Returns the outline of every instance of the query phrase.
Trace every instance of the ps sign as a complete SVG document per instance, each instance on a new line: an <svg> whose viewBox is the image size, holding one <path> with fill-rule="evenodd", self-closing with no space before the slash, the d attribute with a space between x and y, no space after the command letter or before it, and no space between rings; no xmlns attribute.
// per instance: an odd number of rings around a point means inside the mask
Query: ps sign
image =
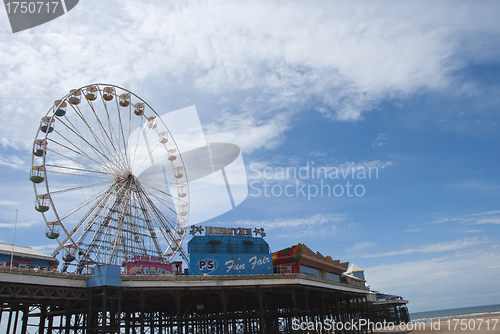
<svg viewBox="0 0 500 334"><path fill-rule="evenodd" d="M204 259L198 261L198 269L200 273L207 272L205 273L209 273L213 271L217 268L217 261L213 259Z"/></svg>

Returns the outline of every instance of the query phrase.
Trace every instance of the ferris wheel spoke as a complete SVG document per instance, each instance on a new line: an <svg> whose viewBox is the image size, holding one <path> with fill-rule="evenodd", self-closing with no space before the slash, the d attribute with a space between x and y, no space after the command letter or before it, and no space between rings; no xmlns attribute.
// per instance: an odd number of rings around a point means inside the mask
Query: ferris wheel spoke
<svg viewBox="0 0 500 334"><path fill-rule="evenodd" d="M158 146L159 142L156 146L151 149L148 144L146 149L146 151L140 153L142 154L137 158L140 158L143 154L141 153L144 153L145 157L139 165L135 164L132 165L133 168L138 168L146 164L147 160L149 159L151 163L152 166L155 162L152 158L152 154ZM164 150L164 153L157 157L155 157L157 161L158 162L163 160L168 157L168 154L167 150Z"/></svg>
<svg viewBox="0 0 500 334"><path fill-rule="evenodd" d="M172 199L172 201L173 202L169 202L165 199L163 199L155 195L152 191L145 189L143 189L149 193L149 194L157 199L162 201L164 204L168 204L169 205L174 204L173 201L173 200L177 200L180 203L185 204L188 202L178 197L176 197L162 190L157 188L150 185L146 185L146 187L151 189L168 197Z"/></svg>
<svg viewBox="0 0 500 334"><path fill-rule="evenodd" d="M150 194L149 196L153 198L159 202L161 204L169 209L172 214L172 216L175 216L175 220L171 218L163 213L161 215L168 223L171 229L172 227L174 230L179 221L180 220L183 222L187 222L181 215L179 218L178 212L174 211L176 210L171 209L171 207L176 207L171 203L167 202L162 199L157 197L154 195Z"/></svg>
<svg viewBox="0 0 500 334"><path fill-rule="evenodd" d="M76 113L85 124L87 127L90 133L94 139L96 143L103 152L107 150L107 154L111 156L112 155L111 151L108 147L103 141L102 143L101 137L97 135L92 127L85 119L79 107L77 105L75 109L75 107L72 108L76 111ZM91 103L87 101L90 106L90 108L94 111Z"/></svg>
<svg viewBox="0 0 500 334"><path fill-rule="evenodd" d="M93 232L92 238L87 245L87 251L85 255L91 257L92 254L95 253L94 261L98 261L99 254L105 240L105 231L110 222L104 217L100 217L102 218L97 225L97 229ZM93 221L91 226L88 230L88 232L93 231L91 230L97 223ZM104 262L106 259L108 254L104 252L103 257L104 255Z"/></svg>
<svg viewBox="0 0 500 334"><path fill-rule="evenodd" d="M146 223L150 219L147 208L143 204L139 195L137 194L133 194L132 197L133 206L131 206L131 209L134 209L134 213L130 212L131 215L130 218L134 218L135 222L139 222L140 221ZM131 242L131 247L134 248L134 241L137 242L137 240L133 240L135 235L139 236L139 242L144 244L144 233L140 233L139 228L138 230L139 224L131 224L131 229L127 232L129 232L129 238Z"/></svg>
<svg viewBox="0 0 500 334"><path fill-rule="evenodd" d="M69 123L67 124L61 119L58 120L69 130L80 139L84 142L96 153L98 153L104 157L106 156L100 151L86 139L86 136L85 136L79 131L77 126L72 123L70 119L66 116L65 115L65 119ZM66 139L68 143L70 143L74 146L76 146L72 141L65 138ZM88 129L89 125L85 122L85 123ZM73 108L75 111L77 110L74 106ZM63 138L65 137L60 134Z"/></svg>
<svg viewBox="0 0 500 334"><path fill-rule="evenodd" d="M67 126L62 120L60 122L63 124L78 137L84 142L87 144L89 148L90 148L95 152L97 156L102 157L99 159L101 161L100 165L105 165L105 161L107 160L108 162L112 164L110 160L104 153L99 150L93 145L78 131L76 129L68 118L66 118L68 122L68 123L72 125L72 127ZM67 140L69 144L73 141ZM102 158L106 159L103 161L101 158ZM62 135L60 136L64 138Z"/></svg>
<svg viewBox="0 0 500 334"><path fill-rule="evenodd" d="M149 172L150 173L141 173L139 176L139 178L142 180L146 178L144 177L151 176L156 174L165 173L166 171L170 171L174 169L173 168L169 168L169 169L162 170Z"/></svg>
<svg viewBox="0 0 500 334"><path fill-rule="evenodd" d="M143 165L148 159L152 159L151 155L161 144L163 147L163 154L158 157L155 157L157 161L161 161L168 156L168 151L164 143L163 145L160 140L157 140L155 145L152 148L149 143L150 141L151 133L155 132L158 136L157 139L160 138L158 130L154 127L149 130L147 134L146 133L147 130L146 127L148 124L142 125L142 119L141 122L141 129L138 133L136 143L138 143L142 135L146 144L144 150L138 153L137 152L137 144L134 153L134 157L136 157L135 161L139 161L141 157L145 155L145 156L138 166L135 162L132 167L139 167ZM155 161L151 161L151 165L153 165Z"/></svg>
<svg viewBox="0 0 500 334"><path fill-rule="evenodd" d="M107 147L96 134L92 128L86 120L77 104L75 107L73 104L72 107L75 112L80 118L86 126L88 130L101 150L104 151L103 146L106 148L107 153L111 156L112 154L110 150ZM103 152L102 154L107 160L111 162ZM97 151L101 152L98 150L97 150Z"/></svg>
<svg viewBox="0 0 500 334"><path fill-rule="evenodd" d="M99 90L99 93L103 102L104 110L106 114L107 118L107 122L109 131L110 139L111 142L114 142L113 137L115 136L113 136L114 134L117 138L117 142L118 140L117 145L121 144L119 142L118 136L116 135L113 127L112 126L113 122L110 116L110 113L109 113L107 101L103 98L103 95L101 90ZM117 96L115 91L113 91L114 97L115 101L117 97ZM118 149L116 148L114 149L118 151Z"/></svg>
<svg viewBox="0 0 500 334"><path fill-rule="evenodd" d="M80 206L73 209L75 214L76 212L90 203L95 202L91 209L86 212L77 224L73 227L69 233L64 227L65 237L58 248L54 251L52 257L58 254L62 248L63 245L67 244L67 242L71 240L73 236L77 233L86 221L86 220L94 211L100 207L102 202L106 200L106 196L110 194L110 188L109 188L102 191L83 203L80 204ZM66 212L66 216L59 219L61 222L70 217L73 213L67 214ZM79 241L75 242L72 243L77 244L80 242Z"/></svg>
<svg viewBox="0 0 500 334"><path fill-rule="evenodd" d="M80 237L77 239L76 244L81 248L85 245L84 241L89 233L95 225L98 218L101 217L101 212L104 211L106 206L99 203L100 204L87 212L86 217L79 222L78 226L75 226L75 230L72 230L72 234L74 234L81 229L84 224L86 224L82 232ZM83 257L89 258L90 251L89 253L90 248L88 248ZM93 217L89 222L88 219L92 216ZM108 199L104 199L104 200L100 202L104 202ZM95 210L93 209L97 209L97 213Z"/></svg>
<svg viewBox="0 0 500 334"><path fill-rule="evenodd" d="M139 192L142 200L144 204L148 206L153 214L160 218L161 221L165 220L168 225L157 225L160 227L164 227L168 229L175 228L175 223L158 208L152 200L151 197L153 197L157 200L163 205L170 209L172 213L176 215L176 212L171 209L172 203L166 202L159 198L153 195L153 194L142 187L141 186Z"/></svg>
<svg viewBox="0 0 500 334"><path fill-rule="evenodd" d="M144 180L141 181L142 186L152 192L158 192L158 195L162 194L166 197L171 199L172 204L174 200L185 201L177 194L173 194L169 193L166 186L173 187L177 187L177 184L173 183L169 183L165 184L164 182L160 180L153 182L144 182Z"/></svg>
<svg viewBox="0 0 500 334"><path fill-rule="evenodd" d="M119 124L119 132L121 132L121 137L123 144L123 148L126 156L124 157L127 159L128 159L127 152L127 146L123 128L122 120L120 110L121 110L120 107L118 100L119 99L115 99L116 107L117 105Z"/></svg>
<svg viewBox="0 0 500 334"><path fill-rule="evenodd" d="M97 206L103 202L112 190L112 189L113 188L109 187L102 190L88 199L87 199L83 201L73 208L64 213L60 219L61 221L68 218L69 217L90 204L95 202L95 206ZM90 212L92 211L88 211L88 213Z"/></svg>
<svg viewBox="0 0 500 334"><path fill-rule="evenodd" d="M116 231L114 234L113 242L112 243L111 256L115 258L117 257L117 253L120 252L119 248L121 248L121 253L125 253L125 245L123 233L127 228L125 227L126 223L125 219L128 217L131 218L130 203L131 200L130 197L126 197L126 202L122 205L116 227L115 226ZM110 223L108 230L113 226ZM120 245L121 242L121 247Z"/></svg>
<svg viewBox="0 0 500 334"><path fill-rule="evenodd" d="M160 181L155 181L148 178L148 176L153 176L156 174L165 174L165 173L170 171L174 171L174 168L169 168L167 169L163 169L161 170L148 173L141 173L139 176L140 179L142 183L155 182L160 182L165 185L178 185L178 183L176 182L170 182L162 180Z"/></svg>
<svg viewBox="0 0 500 334"><path fill-rule="evenodd" d="M105 254L102 254L106 257L110 256L109 247L106 243L106 236L110 234L109 232L110 228L114 228L111 222L114 219L113 216L118 210L116 207L122 205L124 208L127 207L126 202L124 206L116 201L115 201L111 207L109 205L104 206L99 214L99 223L96 219L92 221L92 225L88 227L85 237L91 229L97 224L98 225L94 232L93 236L88 245L94 245L89 247L85 257L90 257L94 251L97 255L101 250L105 250ZM122 197L122 189L115 190L115 193L119 194L120 197Z"/></svg>
<svg viewBox="0 0 500 334"><path fill-rule="evenodd" d="M112 124L107 106L107 102L104 98L103 94L103 90L99 89L99 94L105 110L108 121L108 127L110 131L110 132L111 137L113 133L112 131L111 124ZM116 93L113 89L113 93L112 98L115 98L116 100Z"/></svg>
<svg viewBox="0 0 500 334"><path fill-rule="evenodd" d="M108 133L105 129L98 115L95 110L94 106L89 100L88 103L96 119L99 124L99 127L102 132L103 136L105 136L108 140L112 147L115 152L118 150L115 146L115 144L111 138L108 134ZM123 168L127 168L128 164L129 163L125 160L123 158L120 154L118 158L119 165ZM112 156L116 157L118 156L114 155L108 150L108 151ZM107 113L107 109L106 110L106 112L109 120L109 114ZM108 125L111 126L112 122L109 122ZM106 108L106 105L104 104L105 108Z"/></svg>
<svg viewBox="0 0 500 334"><path fill-rule="evenodd" d="M109 182L113 182L113 179L111 178L102 177L93 175L78 174L74 173L62 172L46 170L47 174L59 174L67 176L83 177L85 178L94 179L109 180Z"/></svg>
<svg viewBox="0 0 500 334"><path fill-rule="evenodd" d="M122 212L128 205L129 201L129 197L124 194L128 191L127 183L124 182L116 187L114 195L114 200L110 207L108 206L100 217L101 218L98 227L94 233L90 242L91 247L89 247L87 253L90 254L93 252L100 253L102 249L104 252L103 256L107 260L109 256L113 256L109 247L107 237L109 238L112 234L108 232L113 226L113 220L116 219L118 223L125 217L119 214L118 218L114 218L115 214ZM116 234L112 235L116 238Z"/></svg>
<svg viewBox="0 0 500 334"><path fill-rule="evenodd" d="M171 208L175 206L174 199L175 198L171 198L171 200L166 199L159 196L157 196L152 192L146 189L143 190L149 194L147 195L152 197L163 205L167 207L173 214L177 215L176 211Z"/></svg>
<svg viewBox="0 0 500 334"><path fill-rule="evenodd" d="M142 116L140 119L140 122L138 126L138 134L136 140L135 138L135 143L134 148L132 151L134 152L129 152L133 155L131 156L136 156L139 143L140 135L141 137L141 131L143 130L139 130L139 129L143 129L144 126L143 123L144 118ZM130 134L129 137L131 136Z"/></svg>
<svg viewBox="0 0 500 334"><path fill-rule="evenodd" d="M92 168L82 163L81 161L73 159L55 150L49 149L47 147L47 151L50 152L51 152L64 158L74 162L78 165L80 165L90 169L93 170ZM97 162L93 160L90 160L94 162L103 169L108 171L111 174L116 174L111 170L108 169L110 168L105 165L101 165Z"/></svg>
<svg viewBox="0 0 500 334"><path fill-rule="evenodd" d="M103 162L101 161L99 162L95 160L87 154L82 150L77 147L76 145L72 144L76 149L73 149L49 137L48 141L54 143L59 146L87 159L101 166L102 167L103 166ZM64 139L69 143L71 143L70 141L60 134L60 136Z"/></svg>
<svg viewBox="0 0 500 334"><path fill-rule="evenodd" d="M149 197L147 194L145 197L150 204L150 208L151 206L154 210L152 211L158 216L160 224L157 223L157 226L161 228L163 227L167 229L168 230L172 229L175 230L176 228L177 222L172 219L166 215L160 210L157 208L153 202L150 197L152 197L168 208L172 213L174 215L177 217L177 212L176 212L172 209L169 207L174 206L170 203L166 203L162 199L157 197L150 193L149 192ZM163 224L164 220L167 224L168 225Z"/></svg>
<svg viewBox="0 0 500 334"><path fill-rule="evenodd" d="M151 217L151 221L155 223L166 240L171 240L174 238L174 234L171 232L176 230L174 225L170 223L170 219L166 216L151 203L149 203L149 207L152 209L153 214Z"/></svg>
<svg viewBox="0 0 500 334"><path fill-rule="evenodd" d="M77 190L83 190L83 189L95 187L103 185L108 184L111 182L109 181L105 182L104 182L81 186L65 189L49 192L50 195L57 195L63 193L65 193Z"/></svg>
<svg viewBox="0 0 500 334"><path fill-rule="evenodd" d="M86 154L80 151L76 151L62 144L55 140L51 139L49 139L49 141L55 143L55 144L83 157L93 162L97 165L104 169L106 165L102 165L101 162L99 162L95 160ZM64 157L73 161L88 168L93 170L92 168L87 166L81 162L81 161L69 158L67 154L63 154L63 152L59 152L55 150L48 149L48 151L50 151Z"/></svg>
<svg viewBox="0 0 500 334"><path fill-rule="evenodd" d="M66 169L74 171L80 171L88 173L94 173L104 175L108 175L108 179L112 179L112 175L108 173L91 169L84 169L66 166L55 165L51 164L45 164L46 167L52 167L60 169ZM97 176L91 176L83 174L68 174L71 175L81 176L88 177L99 177ZM47 171L50 172L56 173L58 172L52 171ZM104 178L106 177L100 176L100 178Z"/></svg>
<svg viewBox="0 0 500 334"><path fill-rule="evenodd" d="M152 152L149 146L149 142L147 136L144 136L145 126L146 128L147 124L142 124L143 119L141 116L141 121L138 133L137 132L137 137L135 140L135 146L133 152L134 153L130 152L131 154L131 159L133 156L133 161L131 161L131 168L137 168L141 166L142 166L142 162L141 165L137 166L137 162L141 157L144 152L147 154L145 159L143 160L147 160L148 157L151 158L151 154ZM144 150L138 153L139 145L141 141L141 137L143 137L145 145L145 146Z"/></svg>
<svg viewBox="0 0 500 334"><path fill-rule="evenodd" d="M155 223L160 229L161 233L166 233L170 236L169 230L174 227L170 224L167 225L163 223L161 225L156 223L155 218L148 214L148 210L142 210L142 214L144 215L145 222L149 230L156 248L157 252L161 257L162 252L160 247L158 241L154 227L151 225L151 221L155 221ZM138 202L140 202L142 208L149 206L155 216L158 216L158 213L161 213L161 211L157 209L151 201L147 199L147 198L141 188L137 195ZM161 217L158 217L162 222Z"/></svg>
<svg viewBox="0 0 500 334"><path fill-rule="evenodd" d="M116 151L116 148L112 140L109 136L102 123L99 117L94 108L94 106L91 102L87 100L87 102L93 113L96 119L99 124L99 126L102 131L101 133L106 137L113 148L114 151Z"/></svg>

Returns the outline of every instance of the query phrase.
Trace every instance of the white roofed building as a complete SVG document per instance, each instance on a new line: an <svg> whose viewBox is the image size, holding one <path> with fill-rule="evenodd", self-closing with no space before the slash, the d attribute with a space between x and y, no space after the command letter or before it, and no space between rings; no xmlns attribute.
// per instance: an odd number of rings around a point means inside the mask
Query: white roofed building
<svg viewBox="0 0 500 334"><path fill-rule="evenodd" d="M365 286L366 282L364 274L364 270L360 269L357 265L353 264L351 264L348 269L347 271L342 274L346 279L348 284L349 283L354 285Z"/></svg>
<svg viewBox="0 0 500 334"><path fill-rule="evenodd" d="M58 260L44 253L29 247L14 245L14 247L10 244L0 243L0 267L10 267L11 258L13 257L12 266L21 269L30 269L49 270L53 267L59 264Z"/></svg>

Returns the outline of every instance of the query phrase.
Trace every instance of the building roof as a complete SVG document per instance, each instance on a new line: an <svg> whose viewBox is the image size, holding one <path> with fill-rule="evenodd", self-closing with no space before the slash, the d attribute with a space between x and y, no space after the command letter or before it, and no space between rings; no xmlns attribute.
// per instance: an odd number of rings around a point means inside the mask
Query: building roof
<svg viewBox="0 0 500 334"><path fill-rule="evenodd" d="M364 270L360 269L358 266L353 263L352 263L348 270L343 274L350 274L354 272L364 272Z"/></svg>
<svg viewBox="0 0 500 334"><path fill-rule="evenodd" d="M360 277L358 277L353 273L363 273L360 275L364 277L364 270L360 269L357 265L353 264L351 264L348 270L341 275L343 275L352 279L362 282L366 282L366 280Z"/></svg>
<svg viewBox="0 0 500 334"><path fill-rule="evenodd" d="M14 256L21 257L25 257L49 261L55 264L59 263L57 259L44 253L29 247L14 245ZM12 244L0 243L0 254L4 254L11 255L12 253Z"/></svg>
<svg viewBox="0 0 500 334"><path fill-rule="evenodd" d="M299 243L299 244L273 253L273 264L279 264L293 262L299 262L304 265L317 269L324 270L327 272L334 273L339 275L345 272L348 267L349 262L340 262L340 260L333 260L331 256L324 256L319 252L314 252L304 244Z"/></svg>

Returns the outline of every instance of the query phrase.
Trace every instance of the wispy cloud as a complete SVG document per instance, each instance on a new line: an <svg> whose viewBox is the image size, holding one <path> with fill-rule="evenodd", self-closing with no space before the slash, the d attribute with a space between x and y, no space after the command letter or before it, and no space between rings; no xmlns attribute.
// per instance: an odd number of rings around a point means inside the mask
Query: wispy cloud
<svg viewBox="0 0 500 334"><path fill-rule="evenodd" d="M260 148L270 149L275 148L284 139L283 136L284 131L289 128L290 115L280 113L271 117L264 119L251 114L251 113L235 115L225 112L215 121L205 126L206 133L206 137L209 142L225 142L237 144L246 154Z"/></svg>
<svg viewBox="0 0 500 334"><path fill-rule="evenodd" d="M500 215L500 210L492 210L494 211L489 211L478 213L472 214L468 216L473 217L479 216L480 217L492 215Z"/></svg>
<svg viewBox="0 0 500 334"><path fill-rule="evenodd" d="M406 230L405 232L409 232L413 233L420 232L424 230L425 230L425 228L419 227L418 228L414 228Z"/></svg>
<svg viewBox="0 0 500 334"><path fill-rule="evenodd" d="M36 225L41 224L39 221L29 221L27 222L18 222L17 224L17 228L27 228L32 227ZM16 224L13 222L11 223L0 223L0 228L14 228Z"/></svg>
<svg viewBox="0 0 500 334"><path fill-rule="evenodd" d="M330 150L326 151L313 151L308 154L312 159L318 159L327 158L332 156L335 150Z"/></svg>
<svg viewBox="0 0 500 334"><path fill-rule="evenodd" d="M266 231L270 231L274 236L282 239L287 238L291 240L301 239L303 243L305 238L314 237L314 238L323 237L328 237L337 236L341 234L352 224L351 220L347 214L328 213L330 214L316 214L309 216L298 218L266 220L242 220L235 222L235 226L250 227L264 227ZM271 232L275 230L279 230L279 234ZM300 234L296 232L300 230Z"/></svg>
<svg viewBox="0 0 500 334"><path fill-rule="evenodd" d="M468 192L489 193L496 193L500 190L500 186L493 182L487 180L475 179L464 179L466 180L461 180L451 183L447 184L446 187L453 191L464 191Z"/></svg>
<svg viewBox="0 0 500 334"><path fill-rule="evenodd" d="M18 202L10 200L0 200L0 206L13 206L18 205Z"/></svg>
<svg viewBox="0 0 500 334"><path fill-rule="evenodd" d="M40 245L34 246L29 246L34 249L42 252L46 254L51 254L53 250L57 247L57 244L55 243L53 244Z"/></svg>
<svg viewBox="0 0 500 334"><path fill-rule="evenodd" d="M492 210L494 211L489 211L471 214L469 215L453 217L442 217L428 224L458 223L465 224L493 224L497 225L500 224L500 210Z"/></svg>
<svg viewBox="0 0 500 334"><path fill-rule="evenodd" d="M330 224L334 224L346 221L349 217L345 214L316 214L305 218L285 219L280 219L259 221L245 220L241 220L237 222L237 225L242 226L261 226L270 229L295 228L305 228L317 226Z"/></svg>
<svg viewBox="0 0 500 334"><path fill-rule="evenodd" d="M383 133L379 133L376 138L376 139L372 141L372 147L381 147L388 142L388 137L390 134L389 132L385 132Z"/></svg>
<svg viewBox="0 0 500 334"><path fill-rule="evenodd" d="M485 242L488 239L482 238L474 237L472 238L467 238L450 241L445 241L437 243L428 244L417 246L410 246L403 249L396 250L392 251L382 252L371 254L362 255L359 257L368 258L373 258L393 256L404 255L408 255L418 253L437 253L458 250L471 247Z"/></svg>
<svg viewBox="0 0 500 334"><path fill-rule="evenodd" d="M429 223L430 224L439 224L446 223L452 221L458 221L458 219L456 218L451 218L451 219L446 217L442 217L442 218L437 219Z"/></svg>
<svg viewBox="0 0 500 334"><path fill-rule="evenodd" d="M364 242L357 243L353 246L348 248L346 248L346 252L349 253L357 252L366 249L371 248L377 245L377 243L370 241L366 241Z"/></svg>
<svg viewBox="0 0 500 334"><path fill-rule="evenodd" d="M468 231L464 231L464 233L478 233L484 231L482 230L466 230Z"/></svg>
<svg viewBox="0 0 500 334"><path fill-rule="evenodd" d="M469 306L473 303L485 305L496 303L500 294L500 288L496 281L500 273L500 253L498 248L484 247L478 245L472 249L462 250L455 253L423 260L381 265L365 268L365 276L372 289L401 295L410 301L409 306L411 312L426 311L433 309L443 309ZM484 288L488 287L486 295Z"/></svg>
<svg viewBox="0 0 500 334"><path fill-rule="evenodd" d="M499 225L500 223L500 216L495 216L497 217L481 218L477 219L475 223L476 224L492 224Z"/></svg>
<svg viewBox="0 0 500 334"><path fill-rule="evenodd" d="M106 2L91 0L88 5L24 34L0 34L0 71L4 74L0 80L2 110L0 115L10 121L0 124L0 142L5 145L29 147L32 138L25 133L34 133L39 123L25 120L39 119L52 103L71 89L97 81L116 83L153 99L153 106L161 108L166 100L188 101L197 96L227 97L217 108L230 105L231 114L241 114L242 107L246 107L247 122L235 121L223 113L214 113L215 118L223 118L222 122L215 121L213 127L230 125L224 136L251 150L276 143L287 129L287 117L270 115L308 110L315 110L329 119L341 121L357 121L387 98L404 98L427 91L444 90L449 87L454 72L462 65L457 59L461 40L497 30L496 21L491 18L491 4L452 6L448 3L400 4L372 3L368 6L364 4L329 2L283 4L269 1L215 2L194 1L174 4L164 2L139 3L129 0L111 0ZM473 10L475 15L467 16L468 25L459 24L454 18ZM316 108L308 107L313 100Z"/></svg>
<svg viewBox="0 0 500 334"><path fill-rule="evenodd" d="M10 156L6 156L0 155L0 166L6 166L13 169L20 170L26 170L28 169L28 165L26 161L20 157L14 155Z"/></svg>
<svg viewBox="0 0 500 334"><path fill-rule="evenodd" d="M322 179L326 180L345 179L378 179L380 170L397 165L393 162L376 160L356 162L352 161L333 161L329 163L320 164L313 161L304 161L295 156L284 160L277 159L264 161L252 161L248 163L249 168L248 175L250 179L264 179L270 182L275 181L288 182L298 180L318 180Z"/></svg>

